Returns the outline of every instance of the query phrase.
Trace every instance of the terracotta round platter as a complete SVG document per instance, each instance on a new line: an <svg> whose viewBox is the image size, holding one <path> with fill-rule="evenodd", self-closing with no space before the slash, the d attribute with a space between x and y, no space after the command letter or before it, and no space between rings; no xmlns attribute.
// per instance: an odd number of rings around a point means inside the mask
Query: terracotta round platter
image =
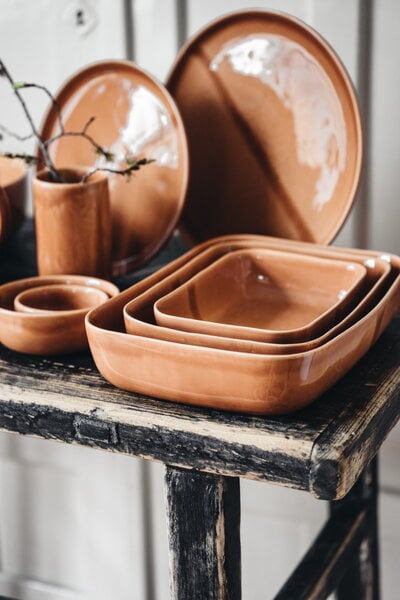
<svg viewBox="0 0 400 600"><path fill-rule="evenodd" d="M345 221L353 202L359 181L362 158L362 131L357 100L349 77L334 51L315 31L300 21L288 15L260 10L253 10L230 14L208 25L181 49L166 84L181 113L188 137L191 166L187 200L182 216L182 229L193 242L203 241L214 236L231 233L255 233L324 244L332 241Z"/></svg>
<svg viewBox="0 0 400 600"><path fill-rule="evenodd" d="M185 132L179 113L173 100L162 84L132 63L124 61L102 61L88 66L73 75L54 96L61 111L65 131L81 131L93 116L94 118L87 131L100 145L115 155L115 163L101 163L91 144L79 137L64 137L49 145L51 155L58 167L70 167L95 164L120 168L126 156L153 158L155 162L142 168L128 181L120 175L110 174L109 181L112 221L113 255L113 274L117 275L126 273L148 261L160 248L174 229L183 207L188 182L188 156ZM42 139L48 139L59 133L60 128L57 110L52 106L46 116L41 129Z"/></svg>

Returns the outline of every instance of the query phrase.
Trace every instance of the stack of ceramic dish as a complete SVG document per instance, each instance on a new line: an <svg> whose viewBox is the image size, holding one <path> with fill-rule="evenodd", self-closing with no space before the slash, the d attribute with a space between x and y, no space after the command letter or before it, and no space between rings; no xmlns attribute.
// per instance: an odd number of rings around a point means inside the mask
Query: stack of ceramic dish
<svg viewBox="0 0 400 600"><path fill-rule="evenodd" d="M84 319L89 310L100 305L119 293L118 287L105 280L77 275L53 275L28 278L15 281L0 286L0 343L12 350L24 353L40 355L58 355L81 351L88 348Z"/></svg>
<svg viewBox="0 0 400 600"><path fill-rule="evenodd" d="M273 414L296 410L311 402L343 375L373 344L396 312L400 298L400 258L365 251L337 249L261 236L238 236L220 238L202 244L153 275L88 314L86 324L90 347L96 363L103 376L118 387L171 400L229 410ZM278 257L285 266L297 267L285 274L285 280L274 276L271 266ZM307 280L317 267L319 274L311 283ZM210 278L220 279L217 285L209 288ZM300 264L303 287L298 287ZM280 328L268 331L271 322ZM158 325L155 321L154 311L159 322L169 326ZM269 300L273 308L270 322ZM281 342L283 338L297 341ZM347 288L342 288L345 279Z"/></svg>
<svg viewBox="0 0 400 600"><path fill-rule="evenodd" d="M102 375L117 387L170 400L228 410L272 414L294 411L311 402L342 376L369 349L398 309L400 295L400 258L376 252L322 247L334 238L350 210L358 184L362 153L362 134L357 102L350 80L334 52L319 35L289 16L263 11L250 11L232 14L207 26L182 49L166 83L179 108L187 134L191 162L187 197L182 217L182 228L188 240L202 243L177 260L88 314L86 324L91 351Z"/></svg>

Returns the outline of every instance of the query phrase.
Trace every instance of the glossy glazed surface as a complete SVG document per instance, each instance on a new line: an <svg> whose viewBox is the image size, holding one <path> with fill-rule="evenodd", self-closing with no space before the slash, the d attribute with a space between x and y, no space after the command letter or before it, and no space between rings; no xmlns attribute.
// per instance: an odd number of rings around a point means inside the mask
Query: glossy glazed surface
<svg viewBox="0 0 400 600"><path fill-rule="evenodd" d="M103 291L90 286L67 284L54 284L46 286L41 286L25 290L17 295L14 300L14 309L19 312L36 313L48 313L51 315L56 311L59 318L61 312L79 312L82 314L106 301L110 297Z"/></svg>
<svg viewBox="0 0 400 600"><path fill-rule="evenodd" d="M11 282L0 286L0 343L12 350L29 354L46 355L57 355L80 351L87 348L87 340L84 323L84 318L89 309L77 311L46 312L38 313L18 312L14 310L14 303L16 296L25 290L51 285L60 285L59 284L90 287L97 291L103 292L109 297L116 296L119 292L118 288L111 282L95 278L76 275L54 275L28 278Z"/></svg>
<svg viewBox="0 0 400 600"><path fill-rule="evenodd" d="M20 225L24 219L27 199L28 173L24 162L19 159L9 159L4 157L0 157L0 241L6 237Z"/></svg>
<svg viewBox="0 0 400 600"><path fill-rule="evenodd" d="M167 86L177 103L187 131L191 162L188 196L182 218L182 225L189 238L198 242L221 234L247 232L328 244L335 237L351 207L359 180L362 155L362 136L359 111L350 79L335 53L319 35L303 23L288 15L259 10L231 14L209 24L182 48L167 81Z"/></svg>
<svg viewBox="0 0 400 600"><path fill-rule="evenodd" d="M316 336L339 321L345 315L346 307L357 302L366 273L366 267L355 263L262 249L236 250L219 259L173 291L156 301L154 307L155 318L159 325L185 331L265 342L302 342Z"/></svg>
<svg viewBox="0 0 400 600"><path fill-rule="evenodd" d="M77 274L104 277L109 277L111 269L111 237L108 180L104 173L99 172L94 174L84 183L55 183L49 180L48 171L40 171L33 180L36 243L38 270L40 275L61 274ZM87 169L63 169L63 173L79 181Z"/></svg>
<svg viewBox="0 0 400 600"><path fill-rule="evenodd" d="M65 129L80 131L92 116L96 116L90 127L90 134L102 147L115 154L115 167L121 165L126 155L131 156L154 158L155 162L134 174L129 181L118 175L109 175L112 227L112 253L114 274L127 273L150 259L167 239L175 226L182 210L187 186L188 167L187 144L183 126L174 102L164 87L153 78L132 63L121 61L104 61L86 67L71 77L57 93L56 98L62 110ZM84 140L70 137L62 139L51 145L51 153L57 165L68 166L92 164L95 158L93 147ZM42 137L49 138L58 131L58 122L56 113L52 108L43 122Z"/></svg>
<svg viewBox="0 0 400 600"><path fill-rule="evenodd" d="M207 246L203 244L155 274L90 312L85 319L90 348L97 366L105 378L117 387L170 400L227 410L265 414L276 414L297 410L311 402L349 370L379 336L398 309L400 297L399 258L392 256L393 276L388 287L376 299L376 303L356 322L326 343L305 352L288 355L274 356L230 351L184 344L123 333L122 310L126 303L152 285L170 275ZM365 252L368 257L377 258L379 253Z"/></svg>
<svg viewBox="0 0 400 600"><path fill-rule="evenodd" d="M385 255L378 258L354 251L336 248L330 248L309 244L290 242L268 237L239 235L228 237L225 242L221 238L209 247L208 243L203 244L201 250L171 274L152 284L149 280L148 288L143 291L137 287L138 295L125 305L123 310L126 329L128 333L174 342L203 346L218 349L261 354L291 354L304 352L323 344L352 324L372 307L378 295L388 287L388 281L391 274L390 258ZM287 252L312 256L358 262L366 268L367 273L360 297L356 299L354 305L348 306L348 313L344 315L342 320L320 336L301 343L270 343L222 337L223 336L185 332L155 325L153 314L153 306L156 301L186 282L193 276L221 257L233 251L248 248L268 248L283 249Z"/></svg>

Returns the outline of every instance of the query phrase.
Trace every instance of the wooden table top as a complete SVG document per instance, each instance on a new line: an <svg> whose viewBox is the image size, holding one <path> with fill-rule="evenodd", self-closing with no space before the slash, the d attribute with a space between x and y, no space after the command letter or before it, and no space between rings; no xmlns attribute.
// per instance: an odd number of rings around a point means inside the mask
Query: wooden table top
<svg viewBox="0 0 400 600"><path fill-rule="evenodd" d="M265 481L308 491L318 498L330 500L342 497L352 486L357 477L374 456L400 415L400 318L394 320L372 349L345 377L313 404L299 412L282 417L262 417L241 415L177 404L119 390L106 382L96 369L89 353L66 357L46 358L17 354L0 346L0 429L8 431L94 447L160 461L172 465ZM0 277L2 281L33 274L34 267L31 230L28 225L13 244L8 244L0 250Z"/></svg>

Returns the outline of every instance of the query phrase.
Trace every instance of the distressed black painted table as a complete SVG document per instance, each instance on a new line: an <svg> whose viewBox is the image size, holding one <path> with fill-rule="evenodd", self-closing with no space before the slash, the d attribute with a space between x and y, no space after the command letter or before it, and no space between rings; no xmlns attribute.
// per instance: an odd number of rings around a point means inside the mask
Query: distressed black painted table
<svg viewBox="0 0 400 600"><path fill-rule="evenodd" d="M336 588L339 600L378 600L377 519L377 479L375 457L383 441L398 419L400 411L400 320L396 318L374 347L347 376L310 407L289 416L272 418L238 415L176 404L121 391L108 384L97 371L89 354L51 359L20 355L0 347L0 430L105 449L162 462L166 464L167 514L170 536L172 598L176 600L240 599L240 501L239 478L245 477L307 491L320 499L331 501L331 517L298 567L276 597L281 600L322 599ZM34 273L31 227L27 226L17 239L0 249L0 274L2 281ZM168 250L176 253L176 240ZM160 259L171 259L167 252Z"/></svg>

